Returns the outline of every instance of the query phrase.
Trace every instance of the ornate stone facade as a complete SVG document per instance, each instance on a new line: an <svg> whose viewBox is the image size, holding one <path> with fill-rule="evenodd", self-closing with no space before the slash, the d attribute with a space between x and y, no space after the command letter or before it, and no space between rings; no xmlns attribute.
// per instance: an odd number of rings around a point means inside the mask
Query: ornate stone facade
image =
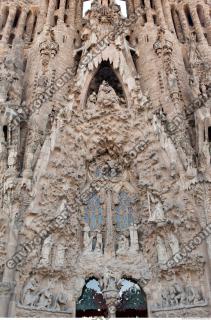
<svg viewBox="0 0 211 320"><path fill-rule="evenodd" d="M29 317L75 317L77 313L77 304L87 280L94 278L99 281L102 295L106 303L108 316L116 316L120 294L121 279L131 279L144 291L147 304L146 314L152 317L211 317L211 90L211 4L209 0L126 0L127 17L123 17L120 6L113 0L92 0L90 9L83 15L83 0L0 0L0 207L0 316Z"/></svg>

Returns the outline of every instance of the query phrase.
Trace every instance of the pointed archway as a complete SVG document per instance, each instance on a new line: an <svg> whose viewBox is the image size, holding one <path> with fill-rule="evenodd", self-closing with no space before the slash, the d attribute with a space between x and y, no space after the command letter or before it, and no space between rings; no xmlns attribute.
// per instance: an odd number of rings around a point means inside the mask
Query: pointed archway
<svg viewBox="0 0 211 320"><path fill-rule="evenodd" d="M116 316L118 318L136 318L134 317L142 318L146 318L148 317L147 306L147 301L145 293L141 287L133 280L131 279L124 278L122 279L121 280L121 288L119 293L120 297L120 299L119 303L117 307Z"/></svg>
<svg viewBox="0 0 211 320"><path fill-rule="evenodd" d="M108 313L106 303L103 297L102 291L99 282L96 278L92 277L87 280L82 291L82 293L78 300L76 304L76 318L89 317L107 317Z"/></svg>

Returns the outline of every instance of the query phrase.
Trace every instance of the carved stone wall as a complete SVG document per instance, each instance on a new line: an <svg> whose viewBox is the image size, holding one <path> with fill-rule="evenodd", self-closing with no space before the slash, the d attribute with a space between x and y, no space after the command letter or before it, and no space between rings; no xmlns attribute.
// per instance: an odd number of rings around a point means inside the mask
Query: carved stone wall
<svg viewBox="0 0 211 320"><path fill-rule="evenodd" d="M211 315L210 269L211 265L211 55L211 8L208 0L127 0L127 17L122 16L120 7L113 1L92 0L91 7L83 17L83 0L51 0L11 1L0 0L0 226L0 317L75 317L77 302L88 279L98 279L108 310L108 315L115 318L118 302L119 284L122 278L133 279L146 293L148 317L207 317Z"/></svg>

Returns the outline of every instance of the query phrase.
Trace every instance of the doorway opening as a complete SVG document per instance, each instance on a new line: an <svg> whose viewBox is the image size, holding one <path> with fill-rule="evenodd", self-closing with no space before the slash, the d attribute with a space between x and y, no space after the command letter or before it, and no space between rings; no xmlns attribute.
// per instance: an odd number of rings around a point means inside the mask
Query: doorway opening
<svg viewBox="0 0 211 320"><path fill-rule="evenodd" d="M142 318L146 318L148 317L147 306L147 301L146 296L143 290L134 280L126 278L122 278L120 284L121 284L121 288L119 293L120 299L119 298L120 301L117 307L116 317L119 318L136 318L134 317Z"/></svg>
<svg viewBox="0 0 211 320"><path fill-rule="evenodd" d="M95 278L94 277L88 279L82 291L82 294L78 300L76 306L76 318L89 317L107 317L108 314L107 309L106 302L103 296L99 281Z"/></svg>

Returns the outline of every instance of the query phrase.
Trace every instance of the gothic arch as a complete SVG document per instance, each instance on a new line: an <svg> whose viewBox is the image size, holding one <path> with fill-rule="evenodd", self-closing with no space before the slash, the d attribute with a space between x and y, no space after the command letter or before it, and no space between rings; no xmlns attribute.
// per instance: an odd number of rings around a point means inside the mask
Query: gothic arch
<svg viewBox="0 0 211 320"><path fill-rule="evenodd" d="M77 318L84 317L93 317L100 316L107 317L107 309L106 302L103 296L102 291L99 280L94 276L90 277L85 280L85 284L82 290L81 296L79 298L76 303L76 316Z"/></svg>
<svg viewBox="0 0 211 320"><path fill-rule="evenodd" d="M112 71L114 75L118 80L121 86L125 96L127 104L130 105L131 103L131 101L128 86L127 88L127 84L125 84L121 75L120 74L119 70L113 68L112 64L111 64L107 61L102 61L101 64L91 72L87 71L85 76L84 79L85 79L83 84L81 85L82 89L81 94L81 100L80 98L81 106L82 108L86 108L85 107L89 92L90 92L90 87L93 80L95 78L102 66L102 65L106 63L110 68ZM134 81L134 86L135 84L135 79Z"/></svg>
<svg viewBox="0 0 211 320"><path fill-rule="evenodd" d="M131 317L136 318L134 317L146 318L148 317L148 313L147 298L146 294L139 284L131 277L127 277L123 276L120 281L121 285L121 287L119 293L120 298L119 299L119 303L117 307L116 317L119 318Z"/></svg>

